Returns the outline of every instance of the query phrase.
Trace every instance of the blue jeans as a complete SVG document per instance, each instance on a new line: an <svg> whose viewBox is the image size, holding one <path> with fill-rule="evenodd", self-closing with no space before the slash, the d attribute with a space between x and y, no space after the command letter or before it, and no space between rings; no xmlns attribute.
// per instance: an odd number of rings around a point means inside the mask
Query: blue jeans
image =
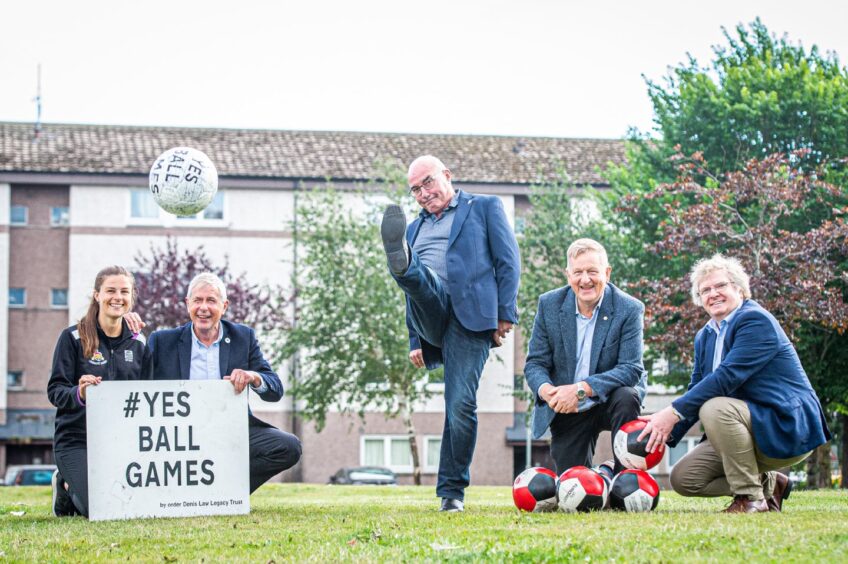
<svg viewBox="0 0 848 564"><path fill-rule="evenodd" d="M461 325L452 311L450 298L437 275L421 263L416 254L412 252L412 259L406 274L393 277L409 298L409 311L414 329L422 339L441 349L445 383L445 421L442 439L436 492L438 497L464 500L464 490L470 483L470 467L476 442L477 427L476 398L480 378L492 344L492 331L469 331Z"/></svg>

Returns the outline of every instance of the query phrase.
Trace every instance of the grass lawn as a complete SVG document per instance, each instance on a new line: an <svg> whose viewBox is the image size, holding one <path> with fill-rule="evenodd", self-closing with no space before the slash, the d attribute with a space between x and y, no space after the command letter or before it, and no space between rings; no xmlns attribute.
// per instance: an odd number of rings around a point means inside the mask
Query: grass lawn
<svg viewBox="0 0 848 564"><path fill-rule="evenodd" d="M91 523L79 517L58 519L50 515L50 489L45 487L0 487L0 561L113 561L117 560L182 561L389 561L430 560L489 561L704 561L793 561L848 562L848 495L843 491L793 492L782 513L747 515L723 515L718 513L730 499L686 499L664 491L657 511L646 515L605 512L589 514L520 514L513 506L509 487L469 487L464 514L439 514L433 487L375 487L267 484L251 497L252 512L249 516L121 521Z"/></svg>

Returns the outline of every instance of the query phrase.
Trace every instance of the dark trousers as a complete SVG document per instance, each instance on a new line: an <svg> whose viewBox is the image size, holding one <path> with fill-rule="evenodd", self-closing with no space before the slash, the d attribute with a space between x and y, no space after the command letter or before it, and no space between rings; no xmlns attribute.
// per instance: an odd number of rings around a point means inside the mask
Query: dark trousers
<svg viewBox="0 0 848 564"><path fill-rule="evenodd" d="M78 513L86 517L88 516L88 485L87 462L87 447L64 447L58 448L54 447L54 456L58 470L64 480L68 485L68 492Z"/></svg>
<svg viewBox="0 0 848 564"><path fill-rule="evenodd" d="M252 493L272 477L293 466L299 461L302 452L301 443L297 437L270 426L263 426L251 423L249 427L250 489Z"/></svg>
<svg viewBox="0 0 848 564"><path fill-rule="evenodd" d="M638 417L641 411L641 403L637 389L630 387L620 387L613 391L606 402L597 405L587 411L570 414L556 414L550 425L551 433L551 453L556 465L556 472L560 474L573 466L581 465L591 467L598 436L604 430L611 431L614 439L615 432L624 424ZM623 468L616 456L614 472L619 473Z"/></svg>
<svg viewBox="0 0 848 564"><path fill-rule="evenodd" d="M445 383L445 419L441 445L439 467L436 492L438 497L464 500L464 491L470 482L470 467L476 443L478 421L476 396L480 379L492 345L492 331L471 331L462 326L453 312L450 298L437 275L422 263L414 252L407 273L400 276L393 275L397 283L410 299L410 316L416 332L429 343L441 348Z"/></svg>

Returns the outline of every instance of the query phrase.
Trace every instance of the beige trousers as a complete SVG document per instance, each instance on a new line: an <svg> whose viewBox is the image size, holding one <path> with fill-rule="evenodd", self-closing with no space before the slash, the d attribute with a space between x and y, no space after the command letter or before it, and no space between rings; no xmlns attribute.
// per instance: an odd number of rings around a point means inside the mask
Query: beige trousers
<svg viewBox="0 0 848 564"><path fill-rule="evenodd" d="M682 496L710 497L746 495L751 500L767 499L772 497L775 487L775 470L793 465L807 458L812 451L787 459L776 459L765 456L756 446L752 430L751 416L747 404L741 400L725 397L716 397L706 402L699 411L700 420L705 430L707 438L686 455L673 467L670 478L673 489Z"/></svg>

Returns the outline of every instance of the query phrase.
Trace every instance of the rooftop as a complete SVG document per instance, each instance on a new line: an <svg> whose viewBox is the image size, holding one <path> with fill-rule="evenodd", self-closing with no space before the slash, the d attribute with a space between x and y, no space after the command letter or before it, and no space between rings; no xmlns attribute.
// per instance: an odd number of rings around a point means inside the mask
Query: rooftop
<svg viewBox="0 0 848 564"><path fill-rule="evenodd" d="M564 166L575 183L601 185L606 184L597 171L611 163L624 161L624 142L620 140L466 135L231 129L103 125L43 124L36 138L33 123L0 122L0 172L28 173L147 174L154 159L163 151L175 146L189 146L202 150L212 159L221 176L244 178L363 180L377 177L378 163L393 160L404 165L423 153L438 156L452 171L456 181L476 183L530 184L555 178L558 169Z"/></svg>

